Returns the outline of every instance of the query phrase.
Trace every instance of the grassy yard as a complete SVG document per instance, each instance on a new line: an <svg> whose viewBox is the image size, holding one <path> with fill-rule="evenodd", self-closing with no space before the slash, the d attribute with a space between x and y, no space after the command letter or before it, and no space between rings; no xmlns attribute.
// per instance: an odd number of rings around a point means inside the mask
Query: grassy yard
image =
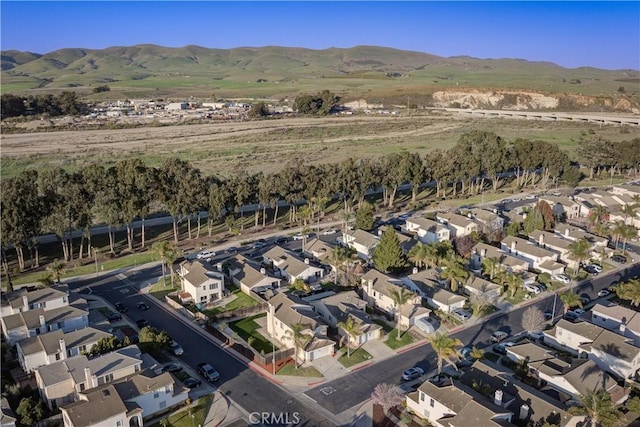
<svg viewBox="0 0 640 427"><path fill-rule="evenodd" d="M165 302L165 296L170 293L180 289L179 287L172 287L169 279L167 278L165 286L161 277L157 283L152 286L149 292L150 294L159 300Z"/></svg>
<svg viewBox="0 0 640 427"><path fill-rule="evenodd" d="M496 363L500 357L500 356L496 354L489 351L486 351L484 354L484 358L492 362Z"/></svg>
<svg viewBox="0 0 640 427"><path fill-rule="evenodd" d="M243 308L248 308L260 304L254 299L240 290L240 289L232 285L227 285L226 287L230 294L235 297L232 301L227 304L223 306L219 306L212 309L203 311L207 316L212 317L224 312L238 309Z"/></svg>
<svg viewBox="0 0 640 427"><path fill-rule="evenodd" d="M373 319L373 322L381 326L385 332L385 333L389 333L393 328L389 324L382 320L378 319Z"/></svg>
<svg viewBox="0 0 640 427"><path fill-rule="evenodd" d="M184 381L186 379L190 377L190 376L187 372L183 371L181 371L174 374L180 381Z"/></svg>
<svg viewBox="0 0 640 427"><path fill-rule="evenodd" d="M525 300L525 295L527 295L527 292L523 289L518 289L518 290L514 296L515 297L511 297L509 292L507 292L505 298L510 304L515 305Z"/></svg>
<svg viewBox="0 0 640 427"><path fill-rule="evenodd" d="M258 318L266 317L266 313L264 313L254 316L230 323L229 326L241 338L249 343L253 348L259 352L269 353L273 351L273 343L264 337L256 330L260 327L254 320ZM278 349L277 344L274 348Z"/></svg>
<svg viewBox="0 0 640 427"><path fill-rule="evenodd" d="M373 357L365 350L363 348L359 348L354 350L352 349L350 353L350 357L347 356L347 351L346 347L339 351L340 355L338 360L344 367L348 368L363 362L371 360Z"/></svg>
<svg viewBox="0 0 640 427"><path fill-rule="evenodd" d="M186 427L201 426L203 425L213 400L214 394L209 394L198 399L197 405L192 408L186 408L167 417L155 424L151 427Z"/></svg>
<svg viewBox="0 0 640 427"><path fill-rule="evenodd" d="M302 377L324 377L317 369L312 366L300 367L297 368L291 364L286 365L277 372L277 375L299 376Z"/></svg>
<svg viewBox="0 0 640 427"><path fill-rule="evenodd" d="M397 329L393 328L388 334L387 338L384 342L387 346L394 350L403 347L412 343L415 341L411 335L407 332L400 332L400 339L397 338Z"/></svg>
<svg viewBox="0 0 640 427"><path fill-rule="evenodd" d="M106 317L113 313L109 308L105 307L98 307L97 310Z"/></svg>

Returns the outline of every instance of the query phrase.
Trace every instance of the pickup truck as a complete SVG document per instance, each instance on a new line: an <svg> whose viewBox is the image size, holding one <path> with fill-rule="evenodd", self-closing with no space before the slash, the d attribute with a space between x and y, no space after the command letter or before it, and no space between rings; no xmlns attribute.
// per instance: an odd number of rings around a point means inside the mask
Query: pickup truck
<svg viewBox="0 0 640 427"><path fill-rule="evenodd" d="M217 370L210 365L211 364L206 363L202 363L198 364L198 372L209 381L212 382L218 381L220 379L220 375Z"/></svg>

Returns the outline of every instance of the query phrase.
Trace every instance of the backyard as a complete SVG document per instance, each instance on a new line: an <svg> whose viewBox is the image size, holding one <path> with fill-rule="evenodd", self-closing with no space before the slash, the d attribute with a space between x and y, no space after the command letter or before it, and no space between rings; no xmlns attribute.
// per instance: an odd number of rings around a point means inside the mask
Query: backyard
<svg viewBox="0 0 640 427"><path fill-rule="evenodd" d="M203 426L213 400L214 396L213 394L209 394L198 399L197 403L195 406L181 410L180 412L176 412L166 418L161 419L158 423L155 424L151 427L186 427Z"/></svg>
<svg viewBox="0 0 640 427"><path fill-rule="evenodd" d="M266 317L266 313L262 313L257 315L232 322L228 325L230 329L257 351L261 353L266 354L278 349L279 347L264 337L258 330L261 326L254 320Z"/></svg>
<svg viewBox="0 0 640 427"><path fill-rule="evenodd" d="M241 291L240 289L235 286L227 283L225 286L229 294L228 298L232 300L224 305L219 306L203 311L203 313L210 317L214 317L219 314L225 312L239 309L252 307L259 304L255 299Z"/></svg>

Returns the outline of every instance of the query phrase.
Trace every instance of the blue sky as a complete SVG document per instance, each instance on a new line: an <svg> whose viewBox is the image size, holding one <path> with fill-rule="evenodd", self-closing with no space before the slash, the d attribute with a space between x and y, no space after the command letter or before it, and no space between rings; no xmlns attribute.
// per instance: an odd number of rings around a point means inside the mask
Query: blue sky
<svg viewBox="0 0 640 427"><path fill-rule="evenodd" d="M482 58L521 58L534 61L550 61L566 67L590 66L609 69L640 69L640 1L608 2L537 2L533 1L511 2L416 2L345 2L247 2L179 2L157 1L127 2L63 2L53 1L39 2L2 0L0 4L1 19L0 44L2 50L12 49L42 53L69 47L100 49L111 46L125 46L148 43L171 47L194 45L212 48L277 45L318 49L372 45L424 52L446 57L464 55Z"/></svg>

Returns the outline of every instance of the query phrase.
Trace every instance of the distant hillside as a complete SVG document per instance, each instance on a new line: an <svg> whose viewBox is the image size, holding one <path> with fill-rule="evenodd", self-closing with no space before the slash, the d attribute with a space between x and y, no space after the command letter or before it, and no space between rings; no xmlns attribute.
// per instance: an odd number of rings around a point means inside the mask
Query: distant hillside
<svg viewBox="0 0 640 427"><path fill-rule="evenodd" d="M153 45L139 45L127 47L112 47L102 50L75 48L62 49L41 55L27 52L2 51L2 93L39 93L73 89L83 95L99 98L144 97L211 97L284 98L325 89L337 92L344 98L355 98L367 95L370 101L415 95L414 102L421 100L421 96L452 88L468 88L484 90L530 90L548 93L566 93L596 96L637 96L640 92L640 70L606 70L591 68L567 69L548 62L533 62L517 59L479 59L468 57L445 58L425 53L406 51L383 47L361 46L346 49L334 48L318 50L269 46L257 48L212 49L195 46L169 48ZM92 87L107 84L112 91L92 96Z"/></svg>

